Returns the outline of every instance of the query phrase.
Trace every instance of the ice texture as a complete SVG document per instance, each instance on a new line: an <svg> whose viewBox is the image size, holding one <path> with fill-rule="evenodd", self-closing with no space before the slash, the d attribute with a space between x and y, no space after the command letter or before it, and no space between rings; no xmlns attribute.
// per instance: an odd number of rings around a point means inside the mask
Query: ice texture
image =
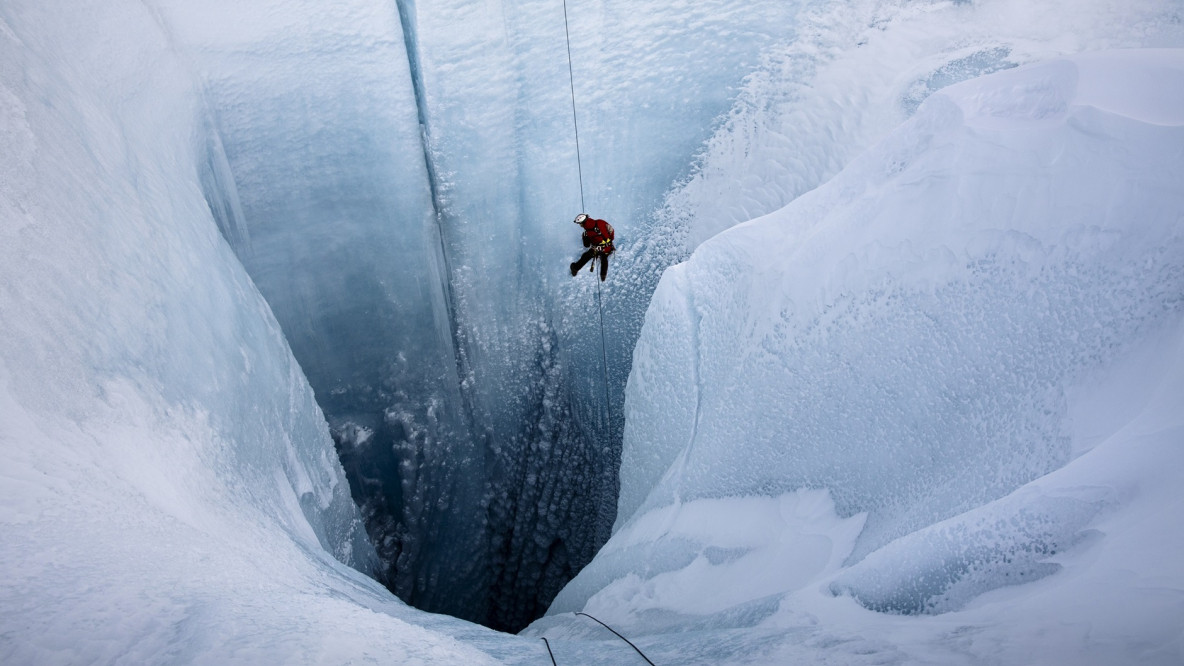
<svg viewBox="0 0 1184 666"><path fill-rule="evenodd" d="M637 655L595 622L558 613L583 607L635 638L659 663L1180 662L1180 377L1179 283L1161 272L1160 294L1145 289L1180 249L1157 225L994 235L972 226L930 240L912 220L874 248L816 228L814 244L755 267L721 256L749 244L727 234L668 278L652 310L687 346L643 338L636 367L668 409L622 408L636 342L659 275L718 231L779 208L828 180L915 112L946 135L1009 136L1017 110L1050 110L1029 87L987 85L966 128L925 100L949 83L1083 49L1183 44L1178 1L672 2L568 2L587 209L615 223L622 242L605 285L564 273L579 246L570 219L579 206L559 3L504 2L10 0L0 6L0 661L7 663L546 663L545 629L560 664L627 663ZM876 495L877 469L847 441L828 459L860 471L857 479L811 465L753 487L768 432L728 426L719 408L737 384L751 383L744 416L785 388L760 374L715 376L734 341L716 338L686 311L747 313L703 287L712 265L752 271L754 303L769 272L792 261L810 271L834 263L828 282L794 273L806 298L789 313L819 319L802 341L823 404L885 406L891 437L950 432L991 436L986 450L934 496L916 483ZM1038 140L1018 160L1011 140L943 169L893 178L868 165L883 148L801 206L877 191L901 197L944 174L990 174L1028 197L994 201L995 210L1066 216L1026 184L1034 161L1073 171L1114 201L1073 213L1104 216L1132 201L1151 221L1178 209L1179 169L1134 180L1123 168L1179 165L1176 55L1099 56L1074 83L1064 62L1048 68L1048 100L1072 93L1075 106L1041 120L1071 140L1063 153ZM409 608L361 572L376 572L414 602L512 627L533 616L611 531L624 417L633 443L623 479L635 505L671 469L678 498L622 518L618 537L530 636L514 637ZM873 377L825 356L828 340L872 365L924 320L926 332L975 352L951 368L999 368L946 401L946 385L909 385L930 357L898 357ZM803 394L793 399L819 439L872 427L874 414L822 412ZM927 484L959 464L950 455L929 460L898 438L892 451L923 467ZM734 434L739 464L708 443L682 454L692 432ZM1031 435L1034 455L992 468L1020 437ZM975 266L922 252L939 246L987 259ZM598 303L604 306L608 369L602 370ZM1069 327L1098 313L1113 330ZM825 476L834 487L798 487L806 475ZM919 351L941 352L939 339L919 336ZM363 536L351 489L376 540ZM774 254L784 239L771 233L758 239ZM818 303L840 303L820 320ZM910 476L888 464L886 479Z"/></svg>
<svg viewBox="0 0 1184 666"><path fill-rule="evenodd" d="M0 660L6 664L123 663L343 663L353 661L493 663L510 640L460 621L430 616L408 608L366 575L377 564L317 403L270 309L219 232L200 183L218 172L208 159L200 84L145 3L107 2L5 3L0 9L0 379Z"/></svg>
<svg viewBox="0 0 1184 666"><path fill-rule="evenodd" d="M725 228L771 213L832 177L849 162L912 115L923 100L940 89L963 80L1068 53L1104 49L1179 45L1179 9L1166 3L1138 1L1116 5L1103 2L1079 2L996 0L985 2L886 2L859 0L843 3L810 3L796 19L798 37L763 50L761 66L747 76L732 107L701 150L691 175L669 192L658 218L685 229L687 251Z"/></svg>
<svg viewBox="0 0 1184 666"><path fill-rule="evenodd" d="M199 3L161 0L159 14L203 81L211 118L205 193L228 239L272 308L325 411L390 586L418 606L514 629L537 614L608 537L615 510L625 384L646 307L662 271L721 229L780 207L825 180L911 114L926 96L949 83L1059 53L1113 45L1147 45L1171 38L1170 3L1054 3L1034 9L1015 3L855 3L597 0L568 6L548 0L474 3L456 0L313 2ZM620 250L601 293L587 276L572 282L565 267L580 249L570 219L582 208L613 222ZM582 143L577 164L570 94L574 91ZM354 446L350 432L372 432L367 446Z"/></svg>
<svg viewBox="0 0 1184 666"><path fill-rule="evenodd" d="M914 111L923 97L951 82L1058 53L1103 45L1145 45L1164 38L1162 2L1136 3L1117 22L1106 3L1025 10L1010 3L987 9L946 3L659 2L596 1L565 7L549 0L480 5L454 0L324 3L273 0L249 4L157 2L161 22L201 79L208 113L202 186L220 227L272 308L323 407L390 587L415 605L513 630L541 612L555 593L608 537L615 511L625 383L645 310L663 269L685 257L695 244L733 223L773 210L820 183ZM569 220L582 208L613 222L621 238L604 293L564 272L578 248ZM577 164L570 99L573 87L583 144ZM352 436L371 432L363 447Z"/></svg>
<svg viewBox="0 0 1184 666"><path fill-rule="evenodd" d="M435 610L478 619L486 585L482 559L470 555L485 550L482 459L462 402L447 283L408 50L397 5L364 0L324 6L314 2L222 3L211 5L163 2L165 19L193 59L214 119L210 132L220 141L242 215L242 234L226 236L277 317L332 426L339 452L381 560L380 576L407 601ZM220 181L204 189L212 203L228 197ZM437 595L433 581L442 579L458 584ZM217 24L204 23L198 16L221 15ZM350 433L370 432L365 446Z"/></svg>
<svg viewBox="0 0 1184 666"><path fill-rule="evenodd" d="M220 226L274 312L319 398L392 589L417 606L515 630L543 612L552 597L608 537L615 511L623 394L631 349L649 293L671 257L659 256L643 282L626 279L627 293L616 296L617 275L630 261L615 262L605 293L604 351L597 302L590 279L573 283L565 268L580 250L572 218L581 210L563 6L555 3L379 2L360 0L326 8L311 2L161 4L163 19L200 73L212 118L204 186ZM624 248L635 217L655 208L667 186L681 173L765 45L792 33L796 3L712 1L685 8L612 2L580 4L569 13L582 135L587 208L617 226ZM713 41L693 38L705 31L722 35Z"/></svg>
<svg viewBox="0 0 1184 666"><path fill-rule="evenodd" d="M461 507L479 505L488 519L490 604L494 626L516 629L543 612L552 597L608 537L615 511L623 396L633 338L659 270L674 259L661 257L647 268L650 280L636 280L627 251L612 257L608 281L599 292L587 274L573 281L566 268L581 250L573 218L582 208L613 223L622 249L633 246L632 235L710 131L712 119L727 109L734 88L756 62L761 48L792 32L797 3L763 1L739 4L718 0L688 4L602 2L568 3L572 68L569 72L563 4L547 0L483 5L450 0L414 3L416 60L442 233L463 389L478 453L471 474L485 474L487 505L459 493L447 498ZM581 143L577 164L569 76L573 76Z"/></svg>
<svg viewBox="0 0 1184 666"><path fill-rule="evenodd" d="M763 218L733 227L701 244L688 261L667 270L648 310L628 384L620 504L614 536L527 633L557 637L580 635L582 621L566 613L584 610L644 640L657 658L692 652L700 661L787 663L829 643L847 660L970 662L990 654L1004 662L1117 663L1129 657L1167 664L1179 658L1183 568L1176 564L1184 536L1178 526L1141 517L1148 506L1178 507L1184 385L1184 51L1164 49L1093 53L1014 68L945 88L921 103L915 116L823 185ZM745 646L718 642L743 630ZM934 621L886 619L918 614L936 616Z"/></svg>

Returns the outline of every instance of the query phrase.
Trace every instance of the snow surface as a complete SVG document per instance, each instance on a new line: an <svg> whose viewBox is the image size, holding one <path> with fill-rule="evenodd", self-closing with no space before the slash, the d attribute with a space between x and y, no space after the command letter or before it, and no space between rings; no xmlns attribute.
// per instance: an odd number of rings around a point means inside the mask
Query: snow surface
<svg viewBox="0 0 1184 666"><path fill-rule="evenodd" d="M777 209L833 176L949 82L1088 47L1182 45L1178 2L1055 2L657 3L628 0L570 3L589 210L612 219L624 241L605 290L610 405L603 405L592 282L563 275L576 241L568 221L576 205L559 13L554 3L217 1L8 1L0 11L0 662L546 663L544 630L560 664L636 662L634 652L591 620L557 613L584 607L638 641L658 663L1177 662L1181 659L1178 491L1180 149L1176 52L1083 57L965 89L981 97L937 97L901 132L794 206L719 237L667 276L648 323L698 337L641 341L631 395L618 536L530 634L519 638L409 608L364 574L379 567L332 446L321 403L356 464L387 427L395 528L398 554L418 559L406 584L441 605L482 600L514 618L532 610L609 533L625 379L650 295L664 269L721 229ZM787 325L809 325L790 356L773 327L785 305ZM793 373L744 364L751 352L807 363ZM890 355L901 335L917 341L914 357ZM920 483L895 486L913 463L927 470ZM487 519L501 541L475 550ZM879 222L853 236L859 209ZM1094 196L1070 207L1053 203L1068 193ZM1036 583L999 586L999 579L1023 575ZM943 228L936 211L965 225Z"/></svg>
<svg viewBox="0 0 1184 666"><path fill-rule="evenodd" d="M636 637L658 662L692 652L700 662L787 663L820 658L841 663L1178 663L1184 656L1184 533L1178 522L1184 423L1184 50L1142 50L1081 55L1002 72L947 88L922 104L915 117L829 182L775 213L727 231L701 245L688 262L667 270L647 315L630 377L618 523L614 536L528 632L555 637L581 635L586 627L568 611L583 610Z"/></svg>

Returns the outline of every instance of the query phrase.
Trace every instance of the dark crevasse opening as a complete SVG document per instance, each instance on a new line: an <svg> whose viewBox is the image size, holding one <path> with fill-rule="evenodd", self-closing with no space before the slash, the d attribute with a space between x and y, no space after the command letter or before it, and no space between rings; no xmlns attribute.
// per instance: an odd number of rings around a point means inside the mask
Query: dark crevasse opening
<svg viewBox="0 0 1184 666"><path fill-rule="evenodd" d="M341 460L381 562L380 578L397 596L422 609L455 616L514 632L542 614L557 591L587 563L607 537L615 511L620 426L605 422L601 350L579 331L566 346L542 293L519 289L504 303L487 304L493 312L474 312L455 302L440 239L442 220L430 207L406 209L373 180L412 177L394 155L367 153L384 142L368 137L374 126L343 127L323 139L339 150L358 132L347 158L371 168L337 175L335 184L308 177L308 154L327 148L316 140L294 149L286 138L300 129L292 126L237 136L224 110L221 123L232 128L226 142L211 140L204 182L221 227L271 306L324 411ZM284 169L286 160L303 161L299 179L268 175ZM230 170L237 179L241 203L236 203ZM618 377L612 392L620 400L623 379ZM285 118L277 104L270 117Z"/></svg>
<svg viewBox="0 0 1184 666"><path fill-rule="evenodd" d="M367 248L368 239L358 237L335 253L326 238L274 238L254 227L248 245L239 244L244 264L269 302L317 396L368 531L381 560L381 581L406 602L428 611L444 613L514 632L542 614L555 594L588 561L607 538L615 510L620 428L604 422L604 405L572 394L572 378L599 397L603 388L587 378L602 380L599 348L561 349L558 332L543 320L528 319L515 327L521 330L496 344L497 367L490 369L463 357L471 350L479 357L490 353L470 341L494 322L451 320L443 304L446 278L431 261L420 260L418 269L382 276L387 254ZM266 212L249 200L242 204L247 218L269 212L291 223L323 215L364 215L330 198L285 209L271 202ZM416 252L423 256L430 247L430 228ZM282 244L284 253L304 249L285 257L272 246ZM391 250L393 257L407 257L408 250ZM453 347L457 338L472 347ZM537 302L535 316L547 316Z"/></svg>
<svg viewBox="0 0 1184 666"><path fill-rule="evenodd" d="M448 408L441 400L422 405L423 394L388 393L371 413L359 412L357 402L324 405L337 449L383 565L386 585L404 600L423 609L469 619L500 630L517 631L542 614L558 590L588 562L605 539L612 516L599 513L615 505L615 457L610 443L587 442L575 421L557 360L544 352L529 365L537 374L529 391L505 397L524 406L526 415L521 425L479 421L478 436L443 425Z"/></svg>
<svg viewBox="0 0 1184 666"><path fill-rule="evenodd" d="M372 43L367 57L386 60L383 66L359 69L349 53L323 53L212 83L207 94L212 111L201 181L219 226L271 307L317 396L381 563L379 576L393 593L421 609L453 615L502 630L517 631L544 612L551 599L607 539L615 511L621 428L607 414L620 415L626 364L606 376L598 336L592 346L587 309L570 315L570 302L547 288L538 275L542 256L518 257L514 246L534 232L523 227L520 200L530 194L498 192L507 215L492 242L469 223L481 214L465 208L465 182L438 183L418 75L400 48L414 41ZM615 406L603 405L607 378ZM480 177L471 198L485 200ZM397 34L403 16L392 16L392 34Z"/></svg>
<svg viewBox="0 0 1184 666"><path fill-rule="evenodd" d="M559 589L587 563L609 536L616 512L626 379L648 301L665 267L686 255L678 221L654 213L730 101L728 85L680 83L659 75L647 78L580 77L619 35L588 12L572 17L575 88L580 101L584 188L590 212L613 222L621 241L604 285L585 273L573 279L566 267L582 250L573 220L581 200L562 4L496 5L501 21L491 30L488 15L437 8L425 18L412 2L389 3L379 12L363 1L359 15L326 13L318 26L262 35L257 42L201 52L210 117L201 181L220 228L266 299L319 401L381 563L380 578L394 593L412 605L514 632L542 614ZM734 85L762 45L759 39L717 52L696 41L676 40L650 54L652 70L709 60Z"/></svg>

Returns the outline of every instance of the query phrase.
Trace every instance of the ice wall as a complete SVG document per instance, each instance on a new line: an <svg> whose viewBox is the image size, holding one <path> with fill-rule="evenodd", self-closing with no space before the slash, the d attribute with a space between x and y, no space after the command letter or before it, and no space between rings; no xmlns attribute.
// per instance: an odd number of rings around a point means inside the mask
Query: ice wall
<svg viewBox="0 0 1184 666"><path fill-rule="evenodd" d="M572 219L581 206L562 3L416 2L414 22L430 149L437 185L467 398L486 458L494 614L498 626L516 627L541 612L559 587L584 564L607 537L615 511L623 390L635 330L659 271L674 259L658 253L642 268L627 258L615 263L603 291L605 351L594 287L586 274L573 283L566 266L581 251ZM569 6L572 66L580 127L585 206L593 213L613 220L625 249L634 245L632 237L701 141L764 45L791 33L796 4L707 2L678 8L657 3L603 2ZM713 41L694 38L706 31L719 35Z"/></svg>
<svg viewBox="0 0 1184 666"><path fill-rule="evenodd" d="M237 194L244 233L227 237L275 313L334 430L341 456L383 563L381 577L406 600L437 610L467 616L486 586L482 559L450 555L485 551L481 458L461 396L449 293L409 54L398 7L391 3L361 1L324 6L317 3L162 3L165 20L201 74L214 121L210 131L224 147L227 178ZM456 580L459 587L437 597L431 580ZM220 181L205 190L212 202L223 199L227 190Z"/></svg>
<svg viewBox="0 0 1184 666"><path fill-rule="evenodd" d="M1017 2L702 2L691 5L629 0L582 2L568 7L575 97L582 138L583 204L577 172L562 2L354 1L327 6L313 2L195 3L158 2L163 21L203 79L210 116L205 192L224 232L275 312L331 423L339 449L393 589L419 606L514 628L536 614L607 537L615 511L625 383L646 305L662 271L722 228L777 208L820 183L913 112L925 95L951 82L1045 56L1101 45L1142 45L1160 39L1172 3L1050 3L1034 9ZM587 276L572 282L564 268L579 250L570 220L581 206L612 221L622 236L609 281L599 294Z"/></svg>
<svg viewBox="0 0 1184 666"><path fill-rule="evenodd" d="M16 25L6 33L5 290L4 323L7 384L15 402L66 429L85 423L108 435L128 426L137 406L151 406L164 429L173 427L167 412L174 409L177 420L200 422L210 439L196 446L261 487L261 503L295 532L364 570L373 566L373 555L362 534L336 461L327 447L319 410L268 309L210 222L209 211L195 186L194 127L200 124L194 79L174 56L150 13L126 7L100 17L107 26L126 21L149 32L144 51L164 59L157 68L144 67L136 50L111 52L110 74L90 62L103 52L103 39L84 35L80 20L46 36L36 26L49 23L54 10L24 8L5 17Z"/></svg>
<svg viewBox="0 0 1184 666"><path fill-rule="evenodd" d="M199 86L154 14L140 2L5 3L0 9L0 400L0 658L4 663L337 662L374 658L489 663L489 654L440 633L441 621L410 610L360 573L376 565L320 411L272 313L219 233L199 184L208 165ZM472 639L497 653L498 640L480 632ZM474 630L456 621L450 630L457 637Z"/></svg>
<svg viewBox="0 0 1184 666"><path fill-rule="evenodd" d="M326 8L313 3L160 3L163 20L202 76L211 117L206 193L227 237L274 310L327 415L393 590L419 606L515 629L537 615L607 537L615 511L623 390L632 345L650 289L671 258L659 252L614 295L617 270L605 288L607 352L602 356L598 310L590 281L572 284L565 265L579 252L578 234L570 221L580 208L562 3L356 2ZM770 1L738 9L726 2L703 3L692 10L614 2L573 7L570 13L588 204L628 236L687 162L765 45L790 32L797 5ZM704 30L722 34L716 41L693 38Z"/></svg>
<svg viewBox="0 0 1184 666"><path fill-rule="evenodd" d="M908 122L830 181L781 210L718 235L664 275L649 310L629 378L619 520L612 540L562 593L533 631L554 637L582 635L581 621L563 613L583 609L647 639L658 656L698 645L707 663L760 652L771 664L842 635L860 635L850 654L955 663L1003 653L1072 661L1091 654L1108 664L1138 653L1169 664L1179 643L1168 628L1180 622L1180 608L1160 605L1184 580L1175 558L1184 536L1166 517L1179 503L1179 460L1184 268L1184 51L1146 50L1084 55L996 73L934 93ZM875 620L861 608L899 614L963 612L947 623ZM1097 633L1056 636L1054 649L1039 645L1052 616ZM1122 610L1142 606L1168 613L1142 626L1127 621ZM953 625L984 638L953 647ZM1049 578L1038 594L1000 589ZM739 628L751 629L744 647L721 640ZM776 631L796 632L795 647L777 647ZM988 636L1017 636L1002 649ZM1101 600L1084 611L1081 598Z"/></svg>
<svg viewBox="0 0 1184 666"><path fill-rule="evenodd" d="M164 17L142 2L9 2L0 7L0 406L0 661L6 664L105 663L526 663L546 656L542 645L410 608L361 572L377 568L321 412L274 316L220 232L242 228L224 160L218 160L199 78ZM207 201L210 182L222 183L224 199Z"/></svg>

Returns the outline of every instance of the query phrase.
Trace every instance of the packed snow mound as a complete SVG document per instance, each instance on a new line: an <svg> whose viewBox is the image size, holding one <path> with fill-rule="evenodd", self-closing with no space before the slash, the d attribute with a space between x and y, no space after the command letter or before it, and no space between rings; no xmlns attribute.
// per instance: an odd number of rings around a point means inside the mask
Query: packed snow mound
<svg viewBox="0 0 1184 666"><path fill-rule="evenodd" d="M910 650L909 641L936 642L947 622L873 620L866 610L959 616L956 622L1026 637L999 648L972 646L971 654L1023 652L1052 618L1101 625L1093 636L1057 635L1054 648L1107 660L1128 650L1175 659L1184 607L1169 600L1184 587L1184 568L1178 564L1184 531L1163 517L1180 508L1180 440L1184 433L1184 176L1184 50L1138 50L1083 55L1000 72L945 89L929 98L909 121L831 180L778 212L721 233L665 274L648 311L629 380L618 520L613 539L562 593L535 629L556 636L574 631L561 612L585 609L636 633L660 633L669 628L772 628L832 613L835 624L807 633L858 631L866 637L906 625L916 630L874 650ZM1118 620L1134 605L1167 613L1139 627ZM1001 588L1041 579L1045 596L1002 595ZM764 539L737 540L729 536L737 526ZM1103 602L1083 609L1085 589ZM720 660L739 654L716 643Z"/></svg>

